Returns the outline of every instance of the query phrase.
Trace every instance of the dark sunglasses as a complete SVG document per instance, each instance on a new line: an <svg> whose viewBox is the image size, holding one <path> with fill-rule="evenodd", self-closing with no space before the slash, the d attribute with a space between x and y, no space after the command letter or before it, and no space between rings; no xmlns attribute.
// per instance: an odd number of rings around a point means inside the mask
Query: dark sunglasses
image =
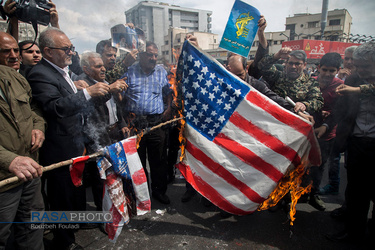
<svg viewBox="0 0 375 250"><path fill-rule="evenodd" d="M65 47L59 48L53 47L49 47L47 48L54 49L63 50L67 55L71 52L75 52L75 48L72 44L70 47Z"/></svg>

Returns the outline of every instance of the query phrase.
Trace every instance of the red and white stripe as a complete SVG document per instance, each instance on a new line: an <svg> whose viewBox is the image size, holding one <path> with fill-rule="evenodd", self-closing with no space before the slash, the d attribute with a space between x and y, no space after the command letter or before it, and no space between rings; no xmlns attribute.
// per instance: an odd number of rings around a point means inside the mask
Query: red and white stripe
<svg viewBox="0 0 375 250"><path fill-rule="evenodd" d="M102 166L103 170L100 177L105 178L103 201L103 211L108 211L112 213L113 223L108 223L105 225L105 229L111 242L116 242L116 241L122 230L123 226L129 222L129 213L127 203L123 189L123 182L121 176L117 175L112 169L111 164L105 157L102 162ZM119 142L122 144L116 144L119 150L124 150L129 170L132 180L133 189L136 197L137 215L143 215L151 210L151 204L148 190L147 179L137 152L136 143L136 137L131 137Z"/></svg>
<svg viewBox="0 0 375 250"><path fill-rule="evenodd" d="M187 124L185 128L185 135L187 140L185 160L179 164L179 168L189 183L200 193L220 208L231 213L241 215L252 213L256 210L259 204L263 202L274 189L291 164L295 166L301 163L302 157L307 154L311 162L316 166L320 161L320 154L319 147L313 132L312 125L294 114L284 109L252 88L245 98L237 108L221 132L212 142Z"/></svg>
<svg viewBox="0 0 375 250"><path fill-rule="evenodd" d="M113 223L105 223L105 231L107 232L109 240L115 243L117 239L121 232L124 225L129 222L129 213L123 191L123 186L122 179L116 174L111 170L110 170L106 177L104 188L103 203L103 212L110 212L112 215Z"/></svg>
<svg viewBox="0 0 375 250"><path fill-rule="evenodd" d="M122 141L123 146L127 160L130 174L131 174L133 187L136 196L137 210L137 215L143 215L151 210L151 203L148 188L147 180L141 161L137 152L137 147L136 145L137 137L133 136Z"/></svg>

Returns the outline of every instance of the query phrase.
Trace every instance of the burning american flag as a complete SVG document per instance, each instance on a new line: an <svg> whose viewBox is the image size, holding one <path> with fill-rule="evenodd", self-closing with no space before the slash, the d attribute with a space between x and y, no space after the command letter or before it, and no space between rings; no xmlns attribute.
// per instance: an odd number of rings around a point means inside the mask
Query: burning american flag
<svg viewBox="0 0 375 250"><path fill-rule="evenodd" d="M107 211L111 212L113 219L113 223L107 223L105 227L108 237L111 241L115 242L120 234L123 226L128 223L131 214L142 215L151 210L151 205L147 183L147 179L137 152L137 137L133 136L104 148L105 155L97 160L98 168L101 178L105 180L103 200L103 211Z"/></svg>
<svg viewBox="0 0 375 250"><path fill-rule="evenodd" d="M182 86L184 101L184 113L186 120L184 133L186 138L185 157L177 166L188 182L201 194L217 206L228 212L239 215L244 215L254 212L262 202L266 200L277 184L291 166L297 166L301 164L302 158L307 157L313 165L319 165L320 159L320 151L310 123L281 107L229 72L218 62L186 41L182 53L183 66L182 73Z"/></svg>

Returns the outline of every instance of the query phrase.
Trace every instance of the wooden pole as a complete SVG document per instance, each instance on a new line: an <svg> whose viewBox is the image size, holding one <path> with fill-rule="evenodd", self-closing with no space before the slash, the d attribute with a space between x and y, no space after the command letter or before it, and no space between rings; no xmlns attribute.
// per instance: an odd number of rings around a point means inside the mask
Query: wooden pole
<svg viewBox="0 0 375 250"><path fill-rule="evenodd" d="M61 167L64 166L70 165L73 163L73 159L69 159L69 160L62 161L42 168L44 173L45 172L50 171ZM179 117L163 123L157 125L147 130L143 133L145 134L151 131L179 120L183 119L185 117ZM17 176L16 176L0 181L0 188L4 186L9 184L14 183L20 180ZM89 159L104 155L102 151L99 151L89 155Z"/></svg>

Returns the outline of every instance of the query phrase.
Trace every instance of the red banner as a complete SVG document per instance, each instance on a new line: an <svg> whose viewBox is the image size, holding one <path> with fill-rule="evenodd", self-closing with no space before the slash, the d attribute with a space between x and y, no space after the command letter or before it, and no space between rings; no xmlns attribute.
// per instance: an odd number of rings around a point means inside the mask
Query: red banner
<svg viewBox="0 0 375 250"><path fill-rule="evenodd" d="M342 57L344 57L344 53L346 48L354 45L361 45L357 43L349 43L333 41L311 40L304 39L302 40L287 41L282 43L282 47L289 47L293 50L303 50L306 52L308 60L309 59L319 59L325 54L331 52L335 52L339 53Z"/></svg>

